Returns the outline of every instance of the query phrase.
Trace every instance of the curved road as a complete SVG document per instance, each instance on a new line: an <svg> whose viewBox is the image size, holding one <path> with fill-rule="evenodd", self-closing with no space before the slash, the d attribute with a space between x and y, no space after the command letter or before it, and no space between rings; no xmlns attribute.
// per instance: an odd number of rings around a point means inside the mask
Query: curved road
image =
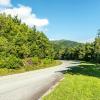
<svg viewBox="0 0 100 100"><path fill-rule="evenodd" d="M24 73L11 75L5 76L0 77L0 100L38 100L48 89L63 77L62 73L60 71L69 69L67 67L75 66L79 63L71 61L62 61L62 64L61 65L49 68L42 69L33 71L27 72Z"/></svg>

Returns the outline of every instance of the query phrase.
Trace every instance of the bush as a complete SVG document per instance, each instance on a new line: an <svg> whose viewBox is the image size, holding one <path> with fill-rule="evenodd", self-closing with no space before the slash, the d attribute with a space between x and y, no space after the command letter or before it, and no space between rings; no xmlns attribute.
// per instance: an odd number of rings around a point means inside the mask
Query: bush
<svg viewBox="0 0 100 100"><path fill-rule="evenodd" d="M43 61L44 64L48 64L52 63L52 59L45 58Z"/></svg>
<svg viewBox="0 0 100 100"><path fill-rule="evenodd" d="M40 63L40 61L38 57L34 57L32 58L33 66L35 63L35 65Z"/></svg>
<svg viewBox="0 0 100 100"><path fill-rule="evenodd" d="M13 69L17 69L23 66L23 64L21 60L22 59L20 59L15 56L10 56L8 57L4 58L6 59L1 59L0 62L0 67L3 68Z"/></svg>

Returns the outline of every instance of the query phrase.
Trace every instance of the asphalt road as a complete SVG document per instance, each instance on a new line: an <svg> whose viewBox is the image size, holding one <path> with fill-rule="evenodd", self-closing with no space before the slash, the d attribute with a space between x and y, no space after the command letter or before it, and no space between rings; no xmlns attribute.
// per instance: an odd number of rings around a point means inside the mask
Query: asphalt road
<svg viewBox="0 0 100 100"><path fill-rule="evenodd" d="M38 100L48 89L63 77L62 73L60 71L69 69L67 67L75 66L79 63L71 61L62 61L63 63L61 65L49 68L37 70L23 73L19 74L17 74L5 76L0 77L0 100Z"/></svg>

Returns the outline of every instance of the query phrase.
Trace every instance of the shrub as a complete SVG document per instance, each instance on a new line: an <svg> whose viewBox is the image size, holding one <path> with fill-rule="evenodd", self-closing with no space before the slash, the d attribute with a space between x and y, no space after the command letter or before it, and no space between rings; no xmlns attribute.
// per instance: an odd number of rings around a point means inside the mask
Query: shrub
<svg viewBox="0 0 100 100"><path fill-rule="evenodd" d="M40 61L38 57L33 57L32 59L33 65L36 64L40 63Z"/></svg>
<svg viewBox="0 0 100 100"><path fill-rule="evenodd" d="M53 61L51 59L45 58L43 61L44 64L49 64Z"/></svg>
<svg viewBox="0 0 100 100"><path fill-rule="evenodd" d="M0 67L3 68L13 69L17 69L23 66L23 64L21 60L22 59L20 59L15 56L11 56L13 55L10 56L5 58L6 59L1 59L0 62Z"/></svg>

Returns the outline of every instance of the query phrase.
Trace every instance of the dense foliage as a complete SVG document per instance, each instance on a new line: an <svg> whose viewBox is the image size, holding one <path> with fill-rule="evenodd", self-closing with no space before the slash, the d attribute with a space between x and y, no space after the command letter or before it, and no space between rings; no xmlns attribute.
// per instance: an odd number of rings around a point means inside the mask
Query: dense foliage
<svg viewBox="0 0 100 100"><path fill-rule="evenodd" d="M20 68L25 65L23 61L25 61L22 59L30 58L32 59L26 62L33 63L31 64L37 63L38 59L43 59L45 58L48 63L49 60L47 59L54 59L52 58L59 59L74 59L90 61L94 61L100 63L100 31L99 29L98 35L93 43L88 43L84 44L66 40L54 41L49 41L49 40L45 35L44 33L37 30L35 26L31 28L26 25L25 23L21 23L21 20L18 19L17 16L13 17L13 18L9 15L4 14L0 14L0 68L16 69Z"/></svg>
<svg viewBox="0 0 100 100"><path fill-rule="evenodd" d="M50 42L46 36L45 36L43 32L37 31L37 28L36 30L35 26L32 28L28 27L25 23L21 23L21 22L17 17L16 15L13 19L9 14L8 16L5 14L0 14L0 66L1 68L5 67L14 69L23 66L22 59L33 57L38 57L40 59L47 58L51 58L49 59L53 58L53 48Z"/></svg>
<svg viewBox="0 0 100 100"><path fill-rule="evenodd" d="M54 40L56 41L51 41L51 42L53 45L55 53L55 57L53 58L58 59L62 59L62 55L66 52L64 51L67 51L67 48L69 52L71 47L71 49L72 49L76 47L76 46L80 46L82 44L80 43L68 40ZM67 57L68 57L68 56L67 55ZM71 58L70 57L70 59L71 59Z"/></svg>
<svg viewBox="0 0 100 100"><path fill-rule="evenodd" d="M59 56L56 55L55 58L57 59L61 58L59 59L69 59L73 60L71 59L75 60L79 60L92 61L98 63L100 63L100 33L99 31L97 36L98 37L96 37L94 42L92 43L88 43L77 45L76 45L73 47L66 47L64 50L63 48L57 49L56 47L57 51L56 49L56 54L59 54L57 55Z"/></svg>

